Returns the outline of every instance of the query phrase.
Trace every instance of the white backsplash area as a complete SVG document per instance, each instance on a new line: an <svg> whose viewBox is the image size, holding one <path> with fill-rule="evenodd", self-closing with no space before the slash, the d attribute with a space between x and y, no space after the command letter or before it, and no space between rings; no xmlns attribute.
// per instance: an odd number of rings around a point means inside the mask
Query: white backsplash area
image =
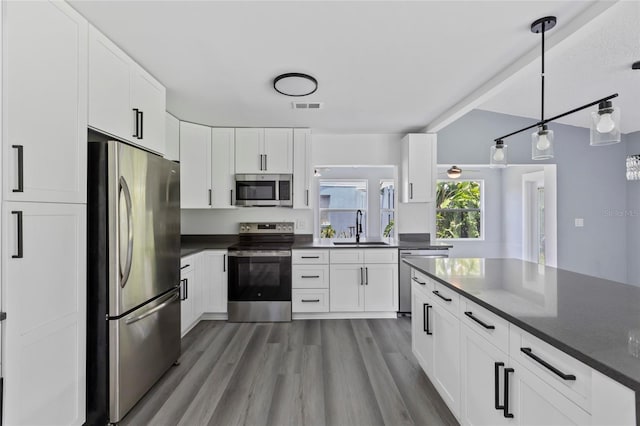
<svg viewBox="0 0 640 426"><path fill-rule="evenodd" d="M313 211L309 209L299 209L266 207L262 208L248 207L232 209L203 209L181 210L181 234L187 235L200 234L237 234L239 222L292 222L296 223L295 234L313 234Z"/></svg>

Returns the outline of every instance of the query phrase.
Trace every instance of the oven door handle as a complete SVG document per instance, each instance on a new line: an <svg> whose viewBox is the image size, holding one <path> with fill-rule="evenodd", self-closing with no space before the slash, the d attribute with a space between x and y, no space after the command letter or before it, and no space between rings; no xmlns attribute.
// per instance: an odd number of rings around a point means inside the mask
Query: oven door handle
<svg viewBox="0 0 640 426"><path fill-rule="evenodd" d="M283 250L242 250L240 251L229 251L228 254L229 257L291 257L291 251Z"/></svg>

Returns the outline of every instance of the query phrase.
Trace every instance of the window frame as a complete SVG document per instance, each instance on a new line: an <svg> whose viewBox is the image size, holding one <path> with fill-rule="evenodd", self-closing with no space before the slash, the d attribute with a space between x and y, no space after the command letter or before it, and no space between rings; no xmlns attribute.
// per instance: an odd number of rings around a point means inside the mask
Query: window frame
<svg viewBox="0 0 640 426"><path fill-rule="evenodd" d="M337 236L330 238L324 238L321 236L322 230L322 224L321 219L323 211L338 212L353 212L354 216L354 226L355 224L355 215L357 210L361 210L365 219L365 225L363 228L362 238L366 238L368 234L370 220L368 211L369 197L369 190L368 179L350 178L337 179L335 178L328 178L326 179L318 179L318 202L317 206L318 218L318 222L316 231L318 234L318 238L323 239L344 239L355 238L355 234L353 237L341 237ZM364 183L365 189L365 208L324 208L320 207L321 189L323 182L353 182Z"/></svg>
<svg viewBox="0 0 640 426"><path fill-rule="evenodd" d="M470 242L485 241L485 183L484 179L454 179L448 178L446 179L436 179L436 196L437 194L437 185L441 182L451 182L455 183L466 182L478 182L480 189L480 237L476 238L438 238L437 219L438 210L451 211L478 211L475 209L439 209L435 206L434 226L436 241L443 242Z"/></svg>
<svg viewBox="0 0 640 426"><path fill-rule="evenodd" d="M393 206L393 208L384 208L380 205L379 211L380 217L380 238L387 238L383 236L384 228L386 228L382 226L382 218L383 214L387 213L391 213L393 217L394 225L390 237L394 237L396 234L397 228L396 224L397 220L397 188L395 179L379 179L379 185L381 188L384 183L391 183L393 186L393 197L391 198ZM379 199L380 203L382 201Z"/></svg>

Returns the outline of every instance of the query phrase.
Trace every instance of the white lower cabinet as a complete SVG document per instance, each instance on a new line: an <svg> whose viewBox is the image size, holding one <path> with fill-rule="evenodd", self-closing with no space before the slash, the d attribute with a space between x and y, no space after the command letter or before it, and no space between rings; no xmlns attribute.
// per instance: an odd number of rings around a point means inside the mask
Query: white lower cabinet
<svg viewBox="0 0 640 426"><path fill-rule="evenodd" d="M3 323L4 425L80 425L85 422L86 330L86 206L77 204L31 203L5 203L3 207L2 233L3 305L8 316Z"/></svg>
<svg viewBox="0 0 640 426"><path fill-rule="evenodd" d="M198 293L199 287L196 278L196 268L197 254L188 258L182 259L181 268L181 290L180 294L181 300L181 335L183 336L194 326L200 315L198 312L199 307L197 306L199 301Z"/></svg>
<svg viewBox="0 0 640 426"><path fill-rule="evenodd" d="M365 266L364 306L364 311L378 312L398 311L398 268L397 264L367 264Z"/></svg>
<svg viewBox="0 0 640 426"><path fill-rule="evenodd" d="M227 313L227 254L226 250L207 250L201 254L198 264L198 276L202 286L202 313Z"/></svg>
<svg viewBox="0 0 640 426"><path fill-rule="evenodd" d="M453 300L451 304L436 295L433 290L450 299L452 290L432 281L417 271L412 270L412 350L422 368L452 412L463 425L631 425L636 424L635 392L596 371L574 358L513 325L497 315L460 295L457 316L452 312Z"/></svg>
<svg viewBox="0 0 640 426"><path fill-rule="evenodd" d="M504 384L508 383L508 389L503 385L505 403L505 414L513 414L513 423L519 425L552 425L556 426L573 425L584 425L591 424L590 414L583 410L568 398L528 369L512 359L509 361L510 370L505 370L509 376L504 380Z"/></svg>
<svg viewBox="0 0 640 426"><path fill-rule="evenodd" d="M292 312L301 313L306 313L329 312L329 293L328 289L317 289L295 288L292 291Z"/></svg>
<svg viewBox="0 0 640 426"><path fill-rule="evenodd" d="M462 325L461 330L460 350L461 372L461 394L460 422L465 425L477 425L496 426L510 423L510 419L505 417L504 406L504 370L508 361L508 355L497 348L466 325Z"/></svg>

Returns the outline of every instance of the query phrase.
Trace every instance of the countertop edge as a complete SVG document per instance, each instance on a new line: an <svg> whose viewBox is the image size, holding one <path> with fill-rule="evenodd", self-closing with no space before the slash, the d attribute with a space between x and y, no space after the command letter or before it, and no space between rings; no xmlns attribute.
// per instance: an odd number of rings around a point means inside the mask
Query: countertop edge
<svg viewBox="0 0 640 426"><path fill-rule="evenodd" d="M622 384L636 392L636 397L640 398L640 383L626 375L608 366L584 353L529 325L501 310L492 305L453 285L433 274L414 264L408 259L402 259L403 262L425 274L459 294L485 308L518 327L551 345L603 374L608 377Z"/></svg>

